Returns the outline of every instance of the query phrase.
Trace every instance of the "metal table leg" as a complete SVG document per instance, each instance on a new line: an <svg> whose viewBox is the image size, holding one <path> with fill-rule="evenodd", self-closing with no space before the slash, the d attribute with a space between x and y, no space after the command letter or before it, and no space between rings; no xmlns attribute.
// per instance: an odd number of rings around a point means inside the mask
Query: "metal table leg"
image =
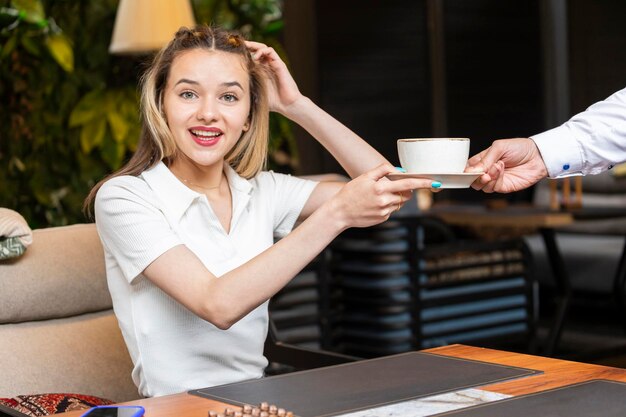
<svg viewBox="0 0 626 417"><path fill-rule="evenodd" d="M542 228L540 231L545 244L549 262L552 270L555 281L557 293L557 308L544 350L544 355L549 356L553 356L557 347L562 333L565 320L568 311L571 298L571 285L567 271L564 264L562 256L557 244L554 229L546 228Z"/></svg>
<svg viewBox="0 0 626 417"><path fill-rule="evenodd" d="M615 297L621 317L622 321L622 326L625 333L626 333L626 261L626 241L625 241L621 256L619 261L614 280L614 293Z"/></svg>

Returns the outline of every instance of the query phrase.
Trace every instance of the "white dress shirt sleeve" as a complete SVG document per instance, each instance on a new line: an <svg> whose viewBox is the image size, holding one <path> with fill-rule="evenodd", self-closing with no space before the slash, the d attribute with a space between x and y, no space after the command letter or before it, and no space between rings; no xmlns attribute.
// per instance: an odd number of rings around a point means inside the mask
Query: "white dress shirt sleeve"
<svg viewBox="0 0 626 417"><path fill-rule="evenodd" d="M596 174L612 168L616 164L626 161L626 88L615 93L605 100L590 106L587 110L576 115L561 126L536 135L531 137L537 145L546 165L550 178L558 178L579 175Z"/></svg>

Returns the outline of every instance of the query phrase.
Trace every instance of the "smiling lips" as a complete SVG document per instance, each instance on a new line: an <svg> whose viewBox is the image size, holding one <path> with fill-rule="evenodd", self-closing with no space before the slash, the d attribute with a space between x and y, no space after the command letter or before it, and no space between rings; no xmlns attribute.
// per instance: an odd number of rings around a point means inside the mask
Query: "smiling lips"
<svg viewBox="0 0 626 417"><path fill-rule="evenodd" d="M195 142L202 146L212 146L216 144L224 134L219 128L196 127L189 129L189 130Z"/></svg>

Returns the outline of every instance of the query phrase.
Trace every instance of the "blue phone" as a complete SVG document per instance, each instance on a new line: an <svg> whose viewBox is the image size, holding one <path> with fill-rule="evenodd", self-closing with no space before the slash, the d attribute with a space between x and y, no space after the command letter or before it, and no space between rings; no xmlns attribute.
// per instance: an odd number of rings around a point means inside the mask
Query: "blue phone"
<svg viewBox="0 0 626 417"><path fill-rule="evenodd" d="M80 416L82 417L139 417L143 416L145 411L142 406L121 406L107 405L105 406L97 406L90 409L85 413Z"/></svg>

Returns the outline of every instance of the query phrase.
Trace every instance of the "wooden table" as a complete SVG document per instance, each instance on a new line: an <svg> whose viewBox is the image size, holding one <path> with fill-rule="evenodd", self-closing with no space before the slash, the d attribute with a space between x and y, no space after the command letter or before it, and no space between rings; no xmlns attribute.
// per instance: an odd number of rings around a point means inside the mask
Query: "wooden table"
<svg viewBox="0 0 626 417"><path fill-rule="evenodd" d="M436 216L453 225L479 227L489 227L529 229L554 228L569 225L574 222L574 216L571 212L559 211L552 211L546 208L542 208L526 205L510 205L500 208L490 209L483 205L464 205L450 204L451 205L434 205L428 213Z"/></svg>
<svg viewBox="0 0 626 417"><path fill-rule="evenodd" d="M626 382L626 369L615 368L543 357L461 345L451 345L424 351L446 356L476 360L496 364L506 365L543 371L543 373L521 378L478 387L479 389L509 395L516 396L538 392L571 384L596 379L602 379ZM128 405L132 404L141 405L146 409L146 417L207 417L209 409L222 412L228 404L191 395L186 393L123 403ZM79 417L85 410L61 414L64 417Z"/></svg>

